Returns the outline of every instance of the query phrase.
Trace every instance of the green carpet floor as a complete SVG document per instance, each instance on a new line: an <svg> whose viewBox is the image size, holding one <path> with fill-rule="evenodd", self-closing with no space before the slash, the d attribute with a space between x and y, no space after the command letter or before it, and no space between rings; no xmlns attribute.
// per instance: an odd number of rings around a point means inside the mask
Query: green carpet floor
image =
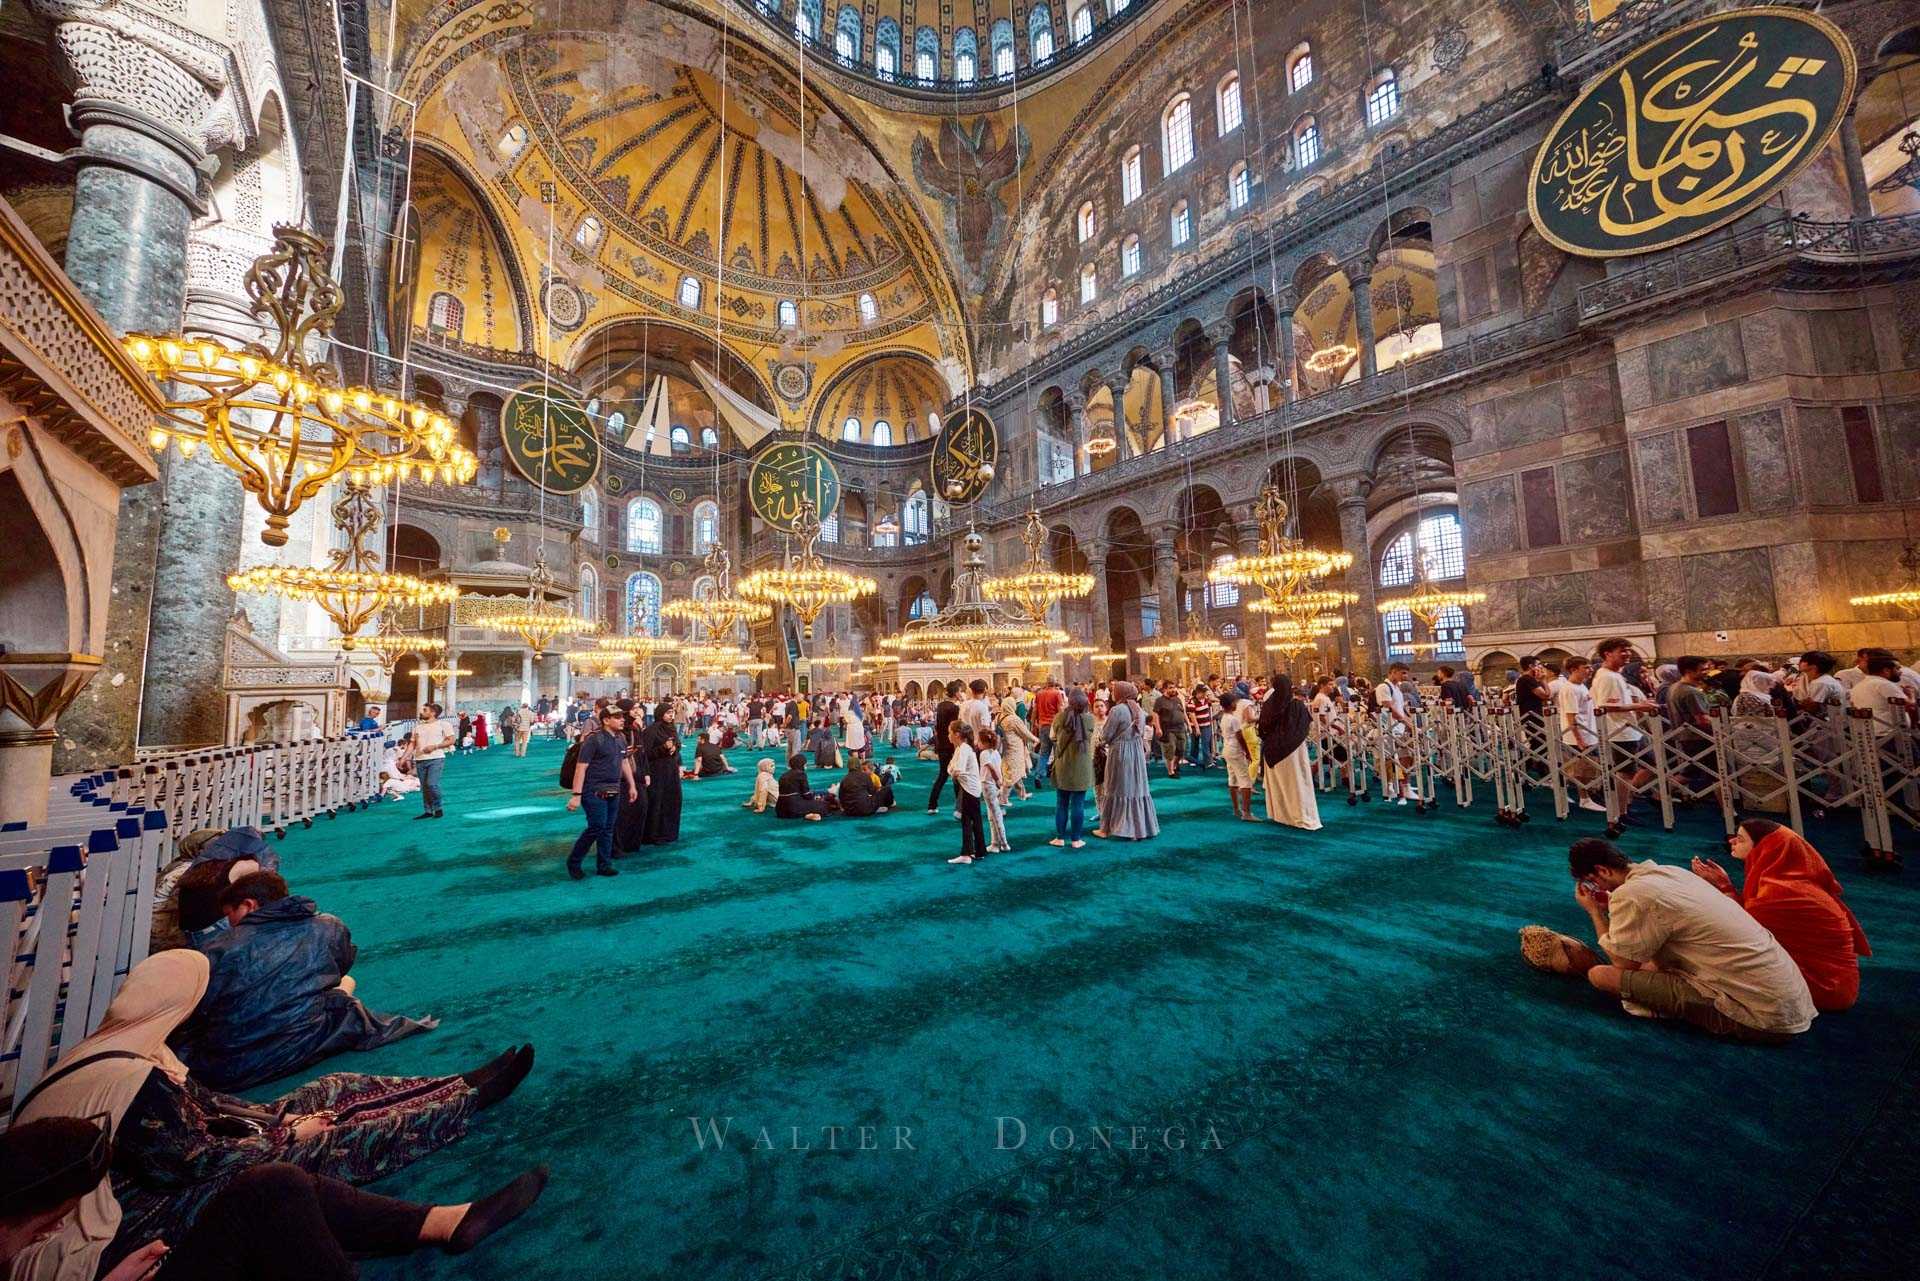
<svg viewBox="0 0 1920 1281"><path fill-rule="evenodd" d="M1859 1005L1780 1050L1740 1047L1622 1016L1584 986L1533 974L1517 956L1517 926L1585 927L1563 867L1568 839L1598 831L1591 815L1504 832L1485 806L1420 816L1408 809L1326 803L1319 834L1230 821L1221 773L1155 781L1161 839L1051 850L1052 792L1011 812L1015 853L956 868L957 825L923 813L932 766L908 762L902 809L869 820L782 824L740 809L752 772L689 786L682 842L623 862L619 878L567 882L561 861L580 820L561 809L555 744L518 761L502 748L447 763L447 819L415 823L416 802L392 803L292 832L282 848L289 882L352 925L361 993L378 1010L442 1015L439 1031L326 1066L394 1073L460 1071L523 1039L538 1044L534 1078L459 1143L383 1184L393 1194L454 1202L537 1160L555 1171L539 1213L472 1257L369 1263L368 1277L844 1278L1493 1277L1727 1278L1920 1275L1910 1216L1920 1170L1920 869L1885 880L1858 871L1858 828L1819 833L1874 944ZM1676 862L1716 844L1717 816L1698 816L1674 833L1631 831L1629 852ZM696 1118L731 1118L725 1147L695 1142Z"/></svg>

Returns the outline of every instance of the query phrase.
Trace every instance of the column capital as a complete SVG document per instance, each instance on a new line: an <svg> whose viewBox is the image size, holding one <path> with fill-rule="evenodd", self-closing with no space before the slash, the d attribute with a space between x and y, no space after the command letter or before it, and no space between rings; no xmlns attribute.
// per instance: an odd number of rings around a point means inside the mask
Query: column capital
<svg viewBox="0 0 1920 1281"><path fill-rule="evenodd" d="M1357 287L1371 279L1375 265L1375 260L1371 252L1364 251L1354 254L1340 263L1341 269L1351 284Z"/></svg>
<svg viewBox="0 0 1920 1281"><path fill-rule="evenodd" d="M1277 315L1283 322L1290 323L1293 313L1301 302L1299 293L1292 285L1282 287L1273 292L1272 301Z"/></svg>
<svg viewBox="0 0 1920 1281"><path fill-rule="evenodd" d="M1156 559L1171 558L1176 554L1178 538L1184 527L1176 522L1165 522L1153 527L1153 547Z"/></svg>
<svg viewBox="0 0 1920 1281"><path fill-rule="evenodd" d="M1094 538L1080 545L1080 550L1082 554L1088 561L1090 565L1097 564L1104 566L1110 550L1109 546L1106 540L1102 538Z"/></svg>
<svg viewBox="0 0 1920 1281"><path fill-rule="evenodd" d="M1362 474L1325 478L1322 483L1333 493L1338 507L1366 506L1373 484L1372 479Z"/></svg>
<svg viewBox="0 0 1920 1281"><path fill-rule="evenodd" d="M1208 342L1217 348L1229 344L1237 328L1231 320L1223 319L1204 326L1204 332Z"/></svg>

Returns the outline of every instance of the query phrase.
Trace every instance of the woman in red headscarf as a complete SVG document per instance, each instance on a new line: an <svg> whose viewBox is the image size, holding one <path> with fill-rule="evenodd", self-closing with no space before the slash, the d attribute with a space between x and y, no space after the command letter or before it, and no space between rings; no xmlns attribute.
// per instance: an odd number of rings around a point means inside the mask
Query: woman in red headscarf
<svg viewBox="0 0 1920 1281"><path fill-rule="evenodd" d="M1854 915L1844 902L1840 885L1823 857L1800 835L1770 820L1754 819L1741 823L1729 843L1730 853L1745 864L1742 886L1736 892L1726 871L1711 861L1694 859L1693 870L1740 903L1771 932L1800 968L1818 1010L1828 1012L1849 1009L1857 1000L1860 982L1858 957L1872 955L1866 936Z"/></svg>

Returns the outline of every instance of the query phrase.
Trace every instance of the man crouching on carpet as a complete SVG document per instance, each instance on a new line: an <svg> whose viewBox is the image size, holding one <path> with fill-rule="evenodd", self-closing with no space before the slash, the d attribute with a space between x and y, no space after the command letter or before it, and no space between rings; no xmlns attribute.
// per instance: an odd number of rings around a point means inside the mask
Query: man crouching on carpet
<svg viewBox="0 0 1920 1281"><path fill-rule="evenodd" d="M585 809L586 828L573 845L566 865L569 876L575 880L584 879L583 860L588 847L596 847L597 875L610 877L618 874L612 860L615 830L623 794L629 803L638 801L635 773L626 751L627 710L614 704L602 711L597 729L583 739L578 753L567 809Z"/></svg>

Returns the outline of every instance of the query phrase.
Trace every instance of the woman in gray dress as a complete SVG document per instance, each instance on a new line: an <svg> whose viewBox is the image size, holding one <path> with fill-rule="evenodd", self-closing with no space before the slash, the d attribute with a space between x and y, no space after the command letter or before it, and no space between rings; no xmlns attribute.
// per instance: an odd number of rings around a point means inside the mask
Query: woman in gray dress
<svg viewBox="0 0 1920 1281"><path fill-rule="evenodd" d="M1101 740L1107 747L1105 771L1099 797L1100 826L1094 836L1144 840L1158 835L1160 829L1148 782L1145 737L1145 719L1134 684L1118 680L1111 685L1112 706L1101 729Z"/></svg>

